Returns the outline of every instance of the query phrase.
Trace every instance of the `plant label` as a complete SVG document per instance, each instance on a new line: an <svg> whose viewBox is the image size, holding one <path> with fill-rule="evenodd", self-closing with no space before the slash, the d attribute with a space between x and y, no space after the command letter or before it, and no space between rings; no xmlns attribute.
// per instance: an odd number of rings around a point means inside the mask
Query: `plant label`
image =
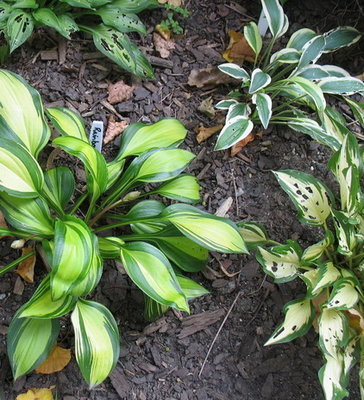
<svg viewBox="0 0 364 400"><path fill-rule="evenodd" d="M91 145L96 149L101 152L102 148L102 144L104 132L104 125L102 121L93 121L89 137L90 139Z"/></svg>

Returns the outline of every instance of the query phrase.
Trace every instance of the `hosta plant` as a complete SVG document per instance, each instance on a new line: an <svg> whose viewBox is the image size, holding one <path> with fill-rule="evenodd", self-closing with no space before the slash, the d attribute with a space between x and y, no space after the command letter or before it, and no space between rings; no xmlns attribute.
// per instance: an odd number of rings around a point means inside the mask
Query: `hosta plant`
<svg viewBox="0 0 364 400"><path fill-rule="evenodd" d="M82 31L92 35L95 46L100 51L125 70L136 75L149 78L153 77L153 71L147 59L137 46L129 40L127 33L134 32L145 34L147 29L136 14L146 9L157 7L159 3L155 0L62 0L58 1L42 0L5 0L0 2L0 37L3 33L8 44L10 53L23 44L31 35L36 26L46 26L54 29L65 38L70 39L72 34L77 31Z"/></svg>
<svg viewBox="0 0 364 400"><path fill-rule="evenodd" d="M119 334L115 319L105 306L87 298L94 290L101 278L105 259L120 259L128 276L145 295L145 316L151 320L170 307L189 312L188 300L206 293L205 289L183 274L201 270L208 261L208 250L229 253L239 253L247 251L236 225L229 220L211 215L189 204L199 202L199 185L193 176L182 173L194 157L193 153L177 148L186 136L186 129L177 120L166 119L149 126L139 123L131 124L123 134L119 152L113 161L107 162L101 153L91 147L82 117L65 108L48 108L44 110L39 94L20 77L8 71L0 70L0 208L10 228L0 227L0 236L21 239L35 249L0 269L2 275L36 252L42 255L49 272L38 274L42 279L32 297L17 310L10 325L7 340L8 354L15 379L31 371L46 358L54 345L60 330L60 319L70 314L75 336L75 355L82 374L91 387L103 382L115 365L119 356ZM60 135L53 140L52 144L80 161L86 172L86 186L83 193L75 191L74 171L67 167L59 166L44 170L38 160L50 137L50 128L46 120L46 115ZM169 206L157 199L157 195L178 201ZM144 199L153 193L155 199ZM148 191L140 188L148 183Z"/></svg>
<svg viewBox="0 0 364 400"><path fill-rule="evenodd" d="M321 55L334 51L357 42L362 37L354 27L339 27L321 35L310 29L304 28L297 31L290 37L285 48L271 53L276 41L285 34L288 28L288 20L278 0L261 0L272 38L265 47L257 25L253 21L244 27L244 36L255 55L254 67L249 71L233 63L226 63L219 66L221 71L241 81L239 88L230 93L230 98L216 103L216 108L227 111L225 125L218 136L215 149L220 150L228 148L249 135L253 130L255 125L260 125L265 129L271 124L285 125L310 135L314 139L337 150L348 130L345 124L345 119L327 104L325 95L334 95L349 96L356 93L364 92L364 85L362 81L353 77L342 68L332 65L320 65L316 63ZM360 104L348 98L349 104L362 124L364 120L364 112ZM311 118L312 113L316 114L316 120Z"/></svg>
<svg viewBox="0 0 364 400"><path fill-rule="evenodd" d="M299 277L307 287L306 295L295 299L285 305L284 310L285 317L283 322L278 326L266 344L284 343L303 335L313 326L318 333L318 346L322 352L324 363L319 372L319 378L327 400L338 400L348 396L347 388L350 370L356 362L360 361L359 377L361 396L364 399L364 257L364 199L361 184L363 176L363 155L353 134L349 133L345 137L339 150L335 152L329 163L329 167L339 185L339 198L335 198L333 192L317 179L307 173L291 170L285 170L274 173L282 189L287 193L297 209L300 220L304 223L315 226L321 231L322 239L303 250L297 241L289 240L283 245L269 240L263 228L255 223L240 223L241 233L247 244L248 248L257 249L257 259L267 274L274 278L277 283L287 282Z"/></svg>

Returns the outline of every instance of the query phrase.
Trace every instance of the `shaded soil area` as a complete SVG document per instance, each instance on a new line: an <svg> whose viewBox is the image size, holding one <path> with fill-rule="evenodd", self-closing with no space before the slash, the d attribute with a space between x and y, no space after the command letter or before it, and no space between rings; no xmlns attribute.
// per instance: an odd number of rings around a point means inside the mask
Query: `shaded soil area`
<svg viewBox="0 0 364 400"><path fill-rule="evenodd" d="M192 302L190 315L170 310L158 321L148 324L143 321L143 297L127 277L119 272L114 262L107 264L100 284L91 298L104 304L112 311L120 327L122 348L117 366L110 378L90 392L73 359L66 369L50 376L30 374L13 382L6 355L6 333L13 314L32 294L36 285L22 284L16 274L10 273L0 279L0 321L1 393L4 399L13 399L28 388L56 386L59 399L70 400L102 399L153 400L196 400L323 399L316 373L323 363L317 347L317 336L312 330L304 337L283 345L264 347L265 342L282 318L281 309L286 302L304 294L304 288L298 280L278 286L266 277L253 256L226 256L213 253L208 268L195 278L210 290L210 294ZM108 60L96 52L89 38L78 37L71 42L64 42L47 30L39 30L31 42L25 45L10 58L5 67L21 75L40 91L47 106L67 106L80 112L89 123L93 120L103 120L106 124L110 113L129 122L154 122L164 117L179 118L190 131L184 146L198 155L187 171L199 177L204 208L212 214L228 203L226 215L235 221L256 221L265 226L271 238L278 241L297 240L303 246L313 243L322 233L297 223L295 211L288 198L280 189L270 170L295 169L310 173L326 182L332 182L325 166L330 152L303 135L281 128L268 130L234 158L230 158L228 152L213 152L214 137L199 145L196 141L194 130L200 124L211 126L217 123L196 110L201 102L211 96L214 104L229 92L226 86L197 89L188 86L187 79L192 70L218 65L223 62L221 55L227 46L227 29L241 30L245 23L259 17L260 3L201 0L188 0L186 6L192 15L182 23L186 31L167 60L161 60L154 49L151 30L147 36L137 40L147 54L154 57L156 76L155 81L143 81L126 75ZM360 24L357 2L324 1L319 9L316 0L301 2L287 2L287 13L291 23L291 32L304 26L324 31L341 24ZM121 79L136 86L133 98L110 109L107 102L107 86ZM349 51L341 51L328 61L340 64L354 74L363 72L363 48L358 45ZM60 342L63 347L73 347L74 341L69 319L63 319ZM1 264L5 264L16 256L9 247L10 241L0 241ZM143 15L146 24L152 27L162 20L162 10ZM118 146L118 139L104 147L105 154L111 158ZM359 399L354 376L350 399ZM36 274L37 283L44 274L44 268L39 264ZM79 170L80 186L84 185L84 174ZM215 339L214 345L202 369L209 348ZM219 331L225 317L227 321Z"/></svg>

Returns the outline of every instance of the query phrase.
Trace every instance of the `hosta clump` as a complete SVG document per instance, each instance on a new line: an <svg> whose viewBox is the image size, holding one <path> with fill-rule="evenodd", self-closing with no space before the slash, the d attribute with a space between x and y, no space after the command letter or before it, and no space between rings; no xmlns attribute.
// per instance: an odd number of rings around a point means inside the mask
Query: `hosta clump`
<svg viewBox="0 0 364 400"><path fill-rule="evenodd" d="M82 118L67 108L46 108L45 113L60 135L51 143L81 161L85 169L87 185L84 193L76 196L74 172L66 167L56 167L43 171L37 159L48 142L50 131L39 94L17 75L0 69L0 207L10 228L0 227L0 237L9 236L23 239L43 255L50 269L28 302L17 311L10 325L7 340L9 358L15 378L30 372L46 358L54 345L60 329L60 318L70 314L75 336L75 350L77 362L86 381L93 387L103 381L114 367L119 355L119 334L114 318L104 305L85 299L95 288L101 279L104 259L120 259L129 277L144 292L146 317L151 320L170 307L185 311L189 310L188 301L206 293L205 289L182 273L200 271L207 262L209 250L230 253L246 252L245 245L235 224L227 219L213 216L188 204L175 203L167 207L162 201L143 199L151 194L187 203L199 202L199 185L193 176L182 173L194 157L193 153L177 148L186 136L186 129L177 120L166 119L152 125L131 124L123 134L119 152L113 161L107 163L102 154L90 146ZM33 255L34 251L24 255L0 270L0 276L15 267L22 260ZM139 187L147 183L151 190L144 193ZM111 236L111 228L117 229L117 236Z"/></svg>
<svg viewBox="0 0 364 400"><path fill-rule="evenodd" d="M10 53L23 44L31 35L36 26L47 26L54 29L65 38L70 39L72 34L77 31L82 31L92 35L96 48L125 70L136 75L149 78L153 77L153 70L144 54L128 38L127 33L134 32L145 34L147 29L136 14L146 9L157 7L159 3L155 0L62 0L58 1L40 0L25 0L21 1L9 0L0 1L0 35L4 35L7 41Z"/></svg>
<svg viewBox="0 0 364 400"><path fill-rule="evenodd" d="M362 37L354 27L340 27L320 35L310 29L304 28L297 31L291 36L285 48L272 53L273 46L278 39L285 34L288 28L288 20L278 0L261 0L272 38L265 48L257 25L253 21L244 27L244 36L256 56L252 70L248 72L243 68L233 63L219 65L221 71L241 81L240 88L230 93L231 98L219 102L215 108L228 111L225 124L219 135L215 147L216 151L230 147L250 134L256 124L261 124L265 130L269 124L285 125L309 135L320 143L330 146L334 150L338 149L348 131L344 117L326 104L325 95L343 95L359 120L364 127L364 111L361 104L346 97L356 93L364 92L364 85L362 81L353 77L342 68L332 65L318 65L317 62L322 54L332 52L356 42ZM318 122L309 118L312 112L316 113Z"/></svg>
<svg viewBox="0 0 364 400"><path fill-rule="evenodd" d="M266 273L278 283L291 281L297 277L301 278L307 287L306 295L290 302L284 307L285 319L278 327L266 344L283 343L305 334L313 324L319 335L319 346L323 354L324 364L318 374L327 400L338 400L348 395L347 388L350 368L360 359L359 381L362 400L364 396L364 343L363 339L364 327L364 299L363 294L364 266L364 206L361 182L363 175L363 154L353 134L349 133L345 136L342 145L329 162L329 167L339 184L340 198L335 200L333 193L321 182L308 174L291 170L280 171L274 173L283 190L287 193L297 209L300 220L304 223L316 226L322 230L322 240L303 250L297 242L289 239L286 244L275 243L269 240L263 228L253 223L239 223L241 232L249 248L257 250L257 259ZM266 247L274 243L273 247Z"/></svg>

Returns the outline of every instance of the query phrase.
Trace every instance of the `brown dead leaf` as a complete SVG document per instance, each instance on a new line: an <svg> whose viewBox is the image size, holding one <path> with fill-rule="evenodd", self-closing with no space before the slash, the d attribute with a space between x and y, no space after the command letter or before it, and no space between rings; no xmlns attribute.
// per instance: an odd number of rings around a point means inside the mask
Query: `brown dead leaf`
<svg viewBox="0 0 364 400"><path fill-rule="evenodd" d="M129 124L125 121L120 121L116 122L114 116L110 115L108 122L108 124L104 139L104 144L106 144L113 140L116 136L120 135L128 126Z"/></svg>
<svg viewBox="0 0 364 400"><path fill-rule="evenodd" d="M254 140L255 136L253 133L254 132L252 132L248 134L248 136L243 139L232 146L231 151L231 157L233 157L237 154L250 142Z"/></svg>
<svg viewBox="0 0 364 400"><path fill-rule="evenodd" d="M172 51L175 47L175 42L171 39L167 40L164 38L159 34L155 32L153 34L153 39L156 51L160 54L161 58L168 58L170 55L171 49Z"/></svg>
<svg viewBox="0 0 364 400"><path fill-rule="evenodd" d="M35 370L36 373L45 374L51 374L63 370L67 366L71 359L71 350L60 347L57 343L53 348L46 360L41 363Z"/></svg>
<svg viewBox="0 0 364 400"><path fill-rule="evenodd" d="M0 227L7 228L8 228L8 226L5 220L3 213L0 210Z"/></svg>
<svg viewBox="0 0 364 400"><path fill-rule="evenodd" d="M223 125L219 125L207 128L202 125L201 125L195 129L196 134L197 134L196 138L198 142L199 143L203 142L214 134L222 129Z"/></svg>
<svg viewBox="0 0 364 400"><path fill-rule="evenodd" d="M212 97L210 97L202 101L198 107L198 111L199 111L204 114L210 118L213 118L215 115L214 101L213 101Z"/></svg>
<svg viewBox="0 0 364 400"><path fill-rule="evenodd" d="M53 394L52 393L52 389L56 388L54 387L56 386L52 386L49 388L43 388L39 389L35 388L30 389L25 393L21 394L16 397L16 400L54 400Z"/></svg>
<svg viewBox="0 0 364 400"><path fill-rule="evenodd" d="M16 272L27 282L30 283L34 283L34 268L36 260L36 255L34 254L35 255L31 256L20 263L18 267L15 271ZM33 251L34 251L34 247L28 246L30 247L26 247L22 248L22 255L25 255Z"/></svg>
<svg viewBox="0 0 364 400"><path fill-rule="evenodd" d="M161 26L163 25L158 24L157 26L156 24L155 30L166 40L170 40L172 33L169 29L165 29Z"/></svg>
<svg viewBox="0 0 364 400"><path fill-rule="evenodd" d="M364 319L363 317L357 310L353 309L348 309L347 312L350 328L351 326L358 334L362 334L364 331Z"/></svg>
<svg viewBox="0 0 364 400"><path fill-rule="evenodd" d="M229 45L223 54L223 58L229 62L243 63L244 61L253 62L255 61L255 52L251 48L245 38L243 34L236 32L230 29L228 32L230 39Z"/></svg>
<svg viewBox="0 0 364 400"><path fill-rule="evenodd" d="M114 84L110 84L108 87L108 101L110 104L114 104L129 100L132 96L135 88L135 86L131 86L127 85L124 81L120 80Z"/></svg>
<svg viewBox="0 0 364 400"><path fill-rule="evenodd" d="M225 74L216 67L210 67L198 70L192 70L189 76L188 81L188 85L192 86L196 86L197 88L201 88L208 85L215 86L221 84L237 83L236 82L240 81L236 79L226 74Z"/></svg>
<svg viewBox="0 0 364 400"><path fill-rule="evenodd" d="M158 0L158 3L161 4L165 4L167 3L174 6L179 7L183 4L183 0Z"/></svg>

